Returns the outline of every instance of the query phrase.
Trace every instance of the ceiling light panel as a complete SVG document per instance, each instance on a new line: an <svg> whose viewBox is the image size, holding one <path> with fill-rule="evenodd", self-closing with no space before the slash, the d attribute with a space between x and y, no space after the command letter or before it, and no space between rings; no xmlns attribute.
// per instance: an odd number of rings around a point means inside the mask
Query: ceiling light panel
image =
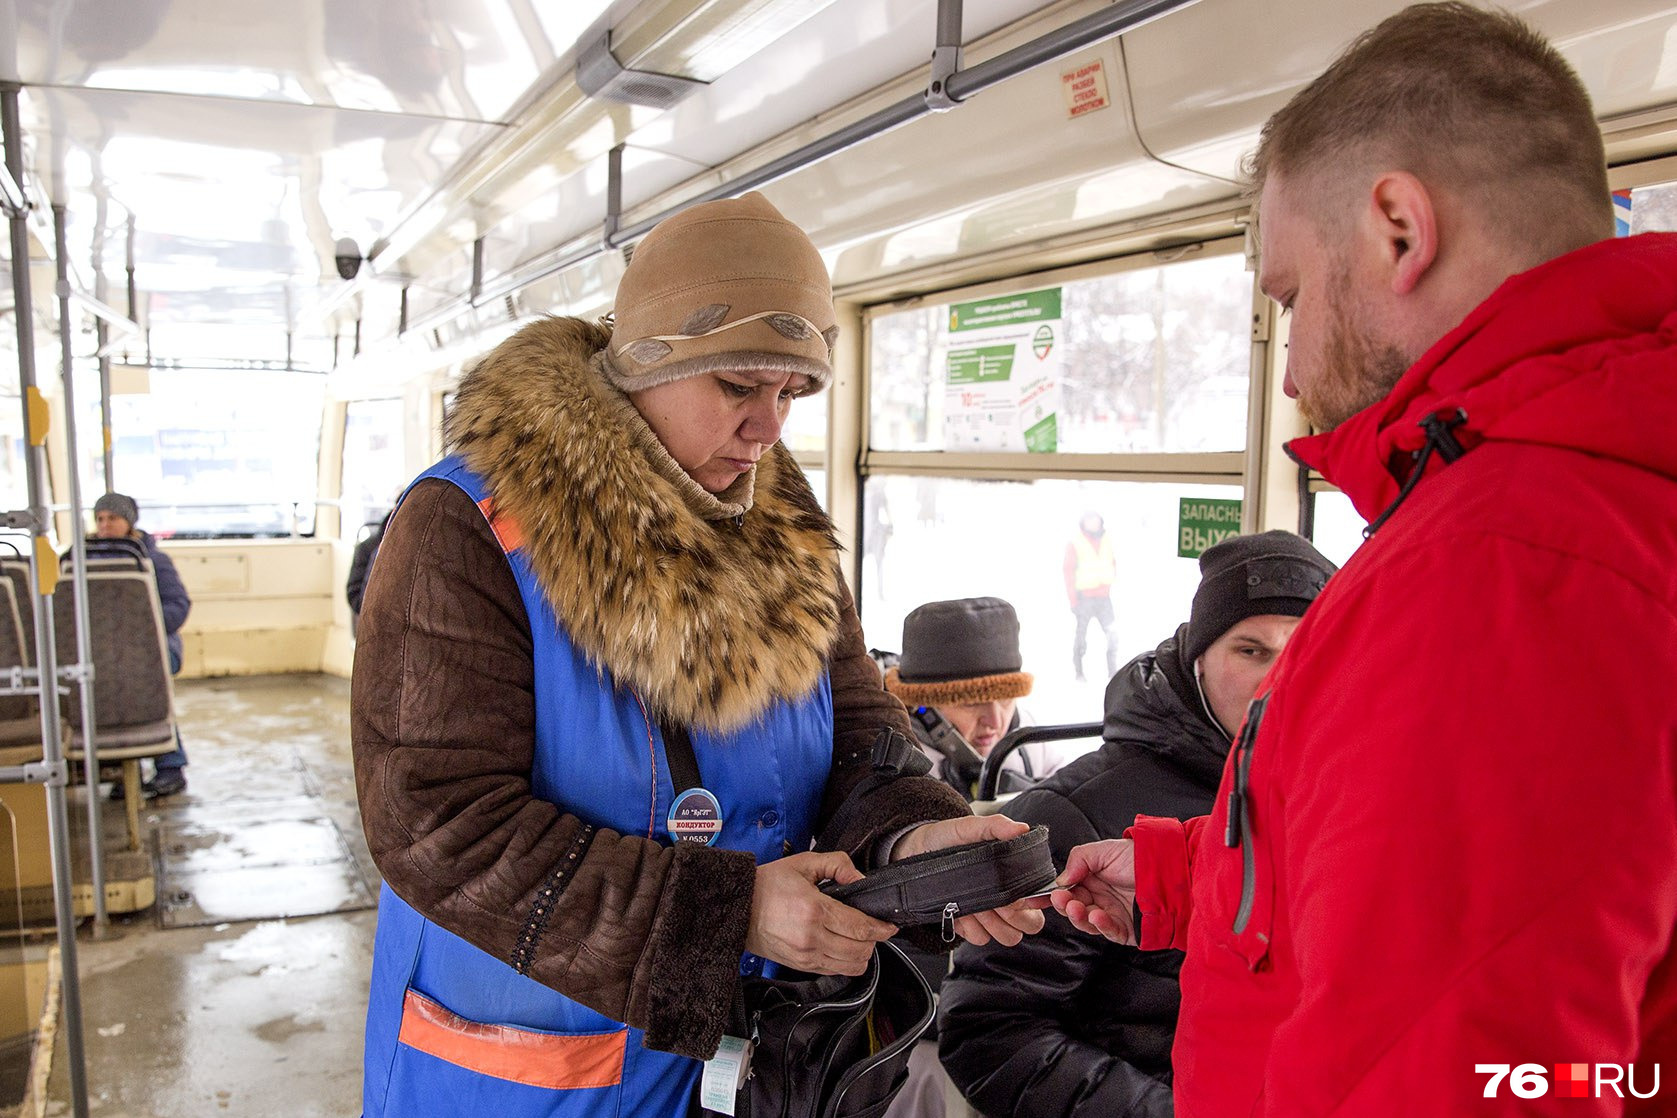
<svg viewBox="0 0 1677 1118"><path fill-rule="evenodd" d="M701 82L711 82L833 4L836 0L682 0L660 5L645 5L612 31L612 52L626 69L678 76Z"/></svg>

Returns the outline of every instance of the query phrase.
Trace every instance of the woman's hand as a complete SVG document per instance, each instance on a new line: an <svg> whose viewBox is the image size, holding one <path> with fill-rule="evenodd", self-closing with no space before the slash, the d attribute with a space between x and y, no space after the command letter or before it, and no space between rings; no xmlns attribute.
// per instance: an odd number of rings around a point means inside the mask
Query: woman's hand
<svg viewBox="0 0 1677 1118"><path fill-rule="evenodd" d="M924 824L902 836L891 851L892 862L935 850L982 841L1011 839L1027 832L1029 825L1000 815L963 817ZM1027 935L1040 931L1045 924L1041 910L1048 904L1043 898L1028 898L1000 908L957 918L954 923L955 934L979 947L994 940L1005 946L1015 946Z"/></svg>
<svg viewBox="0 0 1677 1118"><path fill-rule="evenodd" d="M1135 944L1137 940L1133 909L1136 890L1134 846L1130 839L1100 841L1073 847L1052 897L1053 906L1082 932L1101 935L1118 944Z"/></svg>
<svg viewBox="0 0 1677 1118"><path fill-rule="evenodd" d="M821 893L816 884L828 880L847 885L863 877L844 852L806 852L758 866L745 949L753 954L815 974L864 975L877 943L888 939L897 932L896 926L874 919Z"/></svg>

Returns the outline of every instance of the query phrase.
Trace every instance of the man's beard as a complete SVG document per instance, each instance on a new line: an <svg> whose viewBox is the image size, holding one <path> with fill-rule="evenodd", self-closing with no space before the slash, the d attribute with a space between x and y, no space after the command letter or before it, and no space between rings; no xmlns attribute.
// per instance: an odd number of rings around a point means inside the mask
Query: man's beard
<svg viewBox="0 0 1677 1118"><path fill-rule="evenodd" d="M1301 385L1298 406L1309 423L1317 430L1329 431L1387 395L1413 361L1394 345L1378 342L1368 335L1366 322L1360 327L1352 320L1359 317L1349 298L1337 295L1330 300L1328 333L1323 355L1324 367L1308 395ZM1348 271L1335 279L1337 291L1347 291L1350 281Z"/></svg>

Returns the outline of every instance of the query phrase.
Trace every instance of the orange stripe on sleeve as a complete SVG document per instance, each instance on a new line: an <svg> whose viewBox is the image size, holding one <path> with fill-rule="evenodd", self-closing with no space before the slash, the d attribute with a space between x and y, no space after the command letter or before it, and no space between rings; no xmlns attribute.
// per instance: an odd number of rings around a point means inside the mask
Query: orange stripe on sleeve
<svg viewBox="0 0 1677 1118"><path fill-rule="evenodd" d="M485 498L477 504L505 553L509 554L521 548L524 543L522 529L515 520L496 512L492 498Z"/></svg>
<svg viewBox="0 0 1677 1118"><path fill-rule="evenodd" d="M400 1043L460 1067L488 1076L535 1087L562 1090L615 1086L621 1082L627 1035L627 1030L607 1034L557 1035L466 1020L411 989L406 995L399 1037Z"/></svg>

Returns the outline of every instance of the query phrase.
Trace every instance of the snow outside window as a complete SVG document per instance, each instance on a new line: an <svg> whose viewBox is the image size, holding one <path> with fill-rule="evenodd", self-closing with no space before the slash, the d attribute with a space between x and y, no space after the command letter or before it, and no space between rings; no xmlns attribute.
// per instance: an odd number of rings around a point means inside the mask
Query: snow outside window
<svg viewBox="0 0 1677 1118"><path fill-rule="evenodd" d="M1115 659L1119 666L1161 641L1186 620L1199 579L1198 560L1176 556L1181 498L1240 498L1240 487L1196 484L1041 480L1021 482L926 476L886 476L867 479L863 494L860 614L869 647L900 651L903 617L924 602L992 595L1012 602L1020 618L1023 668L1036 676L1033 694L1022 702L1039 724L1100 720L1106 676L1106 641L1095 626L1086 633L1085 682L1075 681L1072 656L1074 622L1063 575L1066 551L1085 511L1099 512L1113 538L1118 577L1112 595L1115 618Z"/></svg>

